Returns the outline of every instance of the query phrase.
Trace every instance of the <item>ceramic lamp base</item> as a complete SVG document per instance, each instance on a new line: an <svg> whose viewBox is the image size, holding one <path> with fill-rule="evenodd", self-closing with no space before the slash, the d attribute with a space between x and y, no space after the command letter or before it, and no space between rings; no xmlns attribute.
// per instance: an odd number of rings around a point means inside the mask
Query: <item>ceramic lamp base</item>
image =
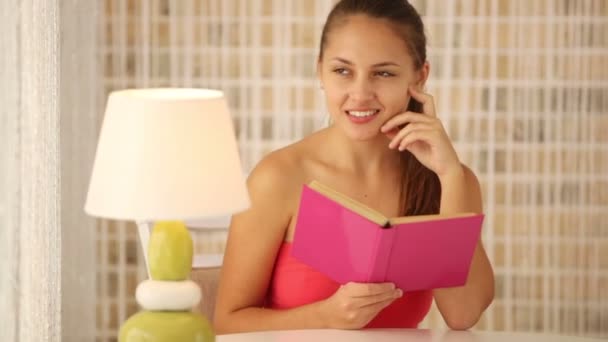
<svg viewBox="0 0 608 342"><path fill-rule="evenodd" d="M215 335L209 321L203 316L199 314L188 312L169 312L147 311L141 311L130 317L122 326L120 330L119 342L173 342L177 341L184 342L215 342Z"/></svg>

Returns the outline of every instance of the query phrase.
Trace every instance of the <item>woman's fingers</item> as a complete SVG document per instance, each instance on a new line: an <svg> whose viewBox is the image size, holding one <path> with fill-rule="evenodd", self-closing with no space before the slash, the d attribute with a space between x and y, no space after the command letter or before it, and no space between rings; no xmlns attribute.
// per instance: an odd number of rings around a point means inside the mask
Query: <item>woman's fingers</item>
<svg viewBox="0 0 608 342"><path fill-rule="evenodd" d="M390 119L381 127L381 131L385 133L390 131L395 128L407 124L415 122L433 123L435 119L426 115L422 115L422 114L409 111L396 115Z"/></svg>
<svg viewBox="0 0 608 342"><path fill-rule="evenodd" d="M392 298L386 300L367 305L361 308L362 314L369 317L374 317L382 310L388 306L392 303L393 303L396 298Z"/></svg>
<svg viewBox="0 0 608 342"><path fill-rule="evenodd" d="M351 299L349 301L351 308L358 308L376 303L398 298L403 294L402 290L396 288L393 283L349 283L343 286L344 293Z"/></svg>
<svg viewBox="0 0 608 342"><path fill-rule="evenodd" d="M334 321L330 325L340 328L362 328L377 315L380 310L389 305L397 298L401 297L404 293L399 289L397 289L393 283L382 283L378 284L370 283L347 283L339 288L331 297L323 301L322 310L328 319Z"/></svg>
<svg viewBox="0 0 608 342"><path fill-rule="evenodd" d="M436 118L435 104L434 106L434 99L432 95L422 92L417 89L415 85L411 85L407 88L409 92L413 98L422 104L423 108L423 113Z"/></svg>
<svg viewBox="0 0 608 342"><path fill-rule="evenodd" d="M390 132L396 128L414 122L423 122L432 123L437 120L433 96L419 91L413 85L407 88L412 97L423 105L423 113L417 113L409 111L395 115L384 124L381 128L381 132L386 133ZM420 115L425 114L427 115Z"/></svg>
<svg viewBox="0 0 608 342"><path fill-rule="evenodd" d="M429 145L433 145L432 142L435 135L437 131L431 130L416 130L418 131L413 131L406 135L400 142L398 147L399 151L403 151L411 144L418 141L421 141Z"/></svg>
<svg viewBox="0 0 608 342"><path fill-rule="evenodd" d="M402 290L398 289L394 289L383 293L363 297L356 297L352 299L352 304L354 308L360 308L369 306L374 304L388 301L391 302L396 299L402 296L403 294Z"/></svg>
<svg viewBox="0 0 608 342"><path fill-rule="evenodd" d="M416 131L430 131L434 129L432 125L425 123L410 123L398 132L393 138L389 144L389 148L393 149L400 146L405 137Z"/></svg>
<svg viewBox="0 0 608 342"><path fill-rule="evenodd" d="M395 286L394 283L359 283L349 282L343 286L348 293L350 297L365 297L372 296L388 292L395 290Z"/></svg>

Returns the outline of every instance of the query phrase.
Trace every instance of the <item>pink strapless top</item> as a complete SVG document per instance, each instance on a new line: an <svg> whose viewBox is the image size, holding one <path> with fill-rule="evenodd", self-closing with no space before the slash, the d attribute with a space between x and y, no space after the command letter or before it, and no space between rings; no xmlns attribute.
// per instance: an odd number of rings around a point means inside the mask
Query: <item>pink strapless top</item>
<svg viewBox="0 0 608 342"><path fill-rule="evenodd" d="M328 298L336 292L340 285L332 280L291 256L291 243L283 243L277 256L267 299L267 305L274 309L287 309L313 303ZM433 298L430 290L403 293L402 297L397 299L390 305L380 312L365 328L416 328L429 311Z"/></svg>

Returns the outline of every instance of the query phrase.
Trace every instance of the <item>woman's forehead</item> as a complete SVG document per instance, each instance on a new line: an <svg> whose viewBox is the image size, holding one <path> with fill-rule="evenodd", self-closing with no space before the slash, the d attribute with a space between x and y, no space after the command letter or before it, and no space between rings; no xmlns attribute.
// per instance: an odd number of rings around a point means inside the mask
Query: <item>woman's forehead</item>
<svg viewBox="0 0 608 342"><path fill-rule="evenodd" d="M354 64L367 64L372 65L385 62L393 62L399 64L403 64L407 61L411 60L407 45L403 38L390 23L385 20L376 19L363 16L354 16L334 27L328 34L324 54L324 60L329 61L338 58L347 60Z"/></svg>

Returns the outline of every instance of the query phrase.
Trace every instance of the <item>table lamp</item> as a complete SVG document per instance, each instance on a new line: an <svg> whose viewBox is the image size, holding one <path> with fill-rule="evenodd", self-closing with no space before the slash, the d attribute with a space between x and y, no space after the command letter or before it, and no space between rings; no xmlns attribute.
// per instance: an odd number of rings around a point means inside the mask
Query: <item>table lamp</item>
<svg viewBox="0 0 608 342"><path fill-rule="evenodd" d="M188 278L192 264L193 246L191 236L182 221L227 215L244 210L250 206L228 107L221 91L205 89L159 88L155 89L132 89L112 92L109 96L100 134L84 211L93 216L110 219L131 220L137 223L144 252L149 279L139 284L136 293L137 302L144 309L130 318L121 326L119 342L214 341L215 336L207 319L190 311L201 300L200 288Z"/></svg>
<svg viewBox="0 0 608 342"><path fill-rule="evenodd" d="M230 225L231 216L227 215L222 216L212 217L195 220L191 220L184 222L189 229L207 235L219 233L224 236ZM213 267L221 267L223 260L223 253L210 253L208 252L203 254L194 255L193 260L193 269ZM211 240L217 242L217 237ZM221 244L226 244L223 240Z"/></svg>

